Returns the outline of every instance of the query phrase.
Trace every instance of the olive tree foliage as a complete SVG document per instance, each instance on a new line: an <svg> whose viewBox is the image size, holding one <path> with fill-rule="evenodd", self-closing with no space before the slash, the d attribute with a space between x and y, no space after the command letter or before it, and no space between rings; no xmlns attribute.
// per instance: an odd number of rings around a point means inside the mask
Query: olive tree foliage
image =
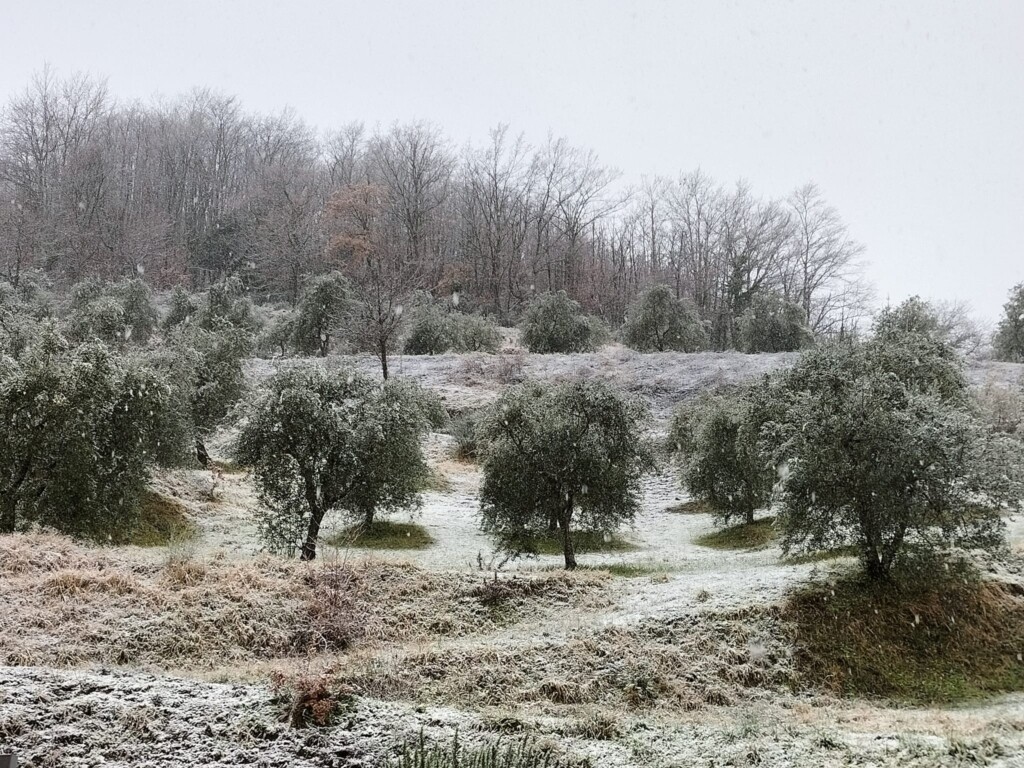
<svg viewBox="0 0 1024 768"><path fill-rule="evenodd" d="M42 324L51 313L48 295L32 283L23 279L17 288L6 282L0 281L0 354L18 358L28 346L33 343L41 332Z"/></svg>
<svg viewBox="0 0 1024 768"><path fill-rule="evenodd" d="M1003 541L1002 510L1021 506L1021 443L983 426L973 412L961 361L947 344L905 323L916 308L906 305L881 313L872 340L836 342L805 353L797 364L773 382L771 398L779 406L775 418L767 421L762 432L766 454L780 470L777 491L784 550L812 551L856 544L866 575L875 580L889 580L900 563L926 562L951 547L998 549Z"/></svg>
<svg viewBox="0 0 1024 768"><path fill-rule="evenodd" d="M532 353L567 353L591 351L595 348L594 329L591 320L584 314L580 305L563 291L536 295L527 306L520 325L522 330L522 342Z"/></svg>
<svg viewBox="0 0 1024 768"><path fill-rule="evenodd" d="M1008 301L1004 306L1004 313L999 322L993 342L995 355L998 359L1011 362L1024 362L1024 283L1020 283L1011 290Z"/></svg>
<svg viewBox="0 0 1024 768"><path fill-rule="evenodd" d="M799 305L789 302L774 294L762 294L755 297L750 305L736 320L735 336L738 350L748 353L796 351L811 346L814 342L813 335L807 326L805 312Z"/></svg>
<svg viewBox="0 0 1024 768"><path fill-rule="evenodd" d="M164 428L176 405L170 385L149 366L126 358L97 342L73 346L50 325L19 358L0 357L0 417L5 437L0 443L0 532L13 532L38 523L67 533L101 539L118 536L131 528L151 465L179 451Z"/></svg>
<svg viewBox="0 0 1024 768"><path fill-rule="evenodd" d="M640 506L640 478L651 467L651 455L643 437L648 414L641 402L625 399L602 382L577 382L556 386L528 382L508 390L484 413L477 431L484 444L483 481L481 496L483 528L497 537L501 546L511 554L536 553L538 539L559 531L566 569L577 567L572 531L577 528L610 532L623 523L632 521Z"/></svg>
<svg viewBox="0 0 1024 768"><path fill-rule="evenodd" d="M774 473L758 450L763 409L762 387L749 386L706 396L679 407L674 416L669 438L669 450L678 453L683 485L693 498L706 501L726 523L735 515L747 523L754 523L754 512L770 504Z"/></svg>
<svg viewBox="0 0 1024 768"><path fill-rule="evenodd" d="M259 332L262 323L251 300L247 295L243 282L238 277L231 277L214 284L208 289L204 298L199 303L199 308L195 318L195 324L208 331L214 331L229 326L254 335Z"/></svg>
<svg viewBox="0 0 1024 768"><path fill-rule="evenodd" d="M68 321L71 336L78 341L98 340L110 344L122 344L126 343L145 344L158 326L159 317L148 286L139 279L130 279L108 284L95 279L88 279L75 285L72 290Z"/></svg>
<svg viewBox="0 0 1024 768"><path fill-rule="evenodd" d="M403 352L413 355L434 355L450 351L459 352L478 352L495 353L500 346L501 336L497 326L490 320L480 315L461 313L450 308L443 303L426 296L419 299L415 308L404 340Z"/></svg>
<svg viewBox="0 0 1024 768"><path fill-rule="evenodd" d="M282 371L271 378L262 394L249 407L234 448L238 463L252 468L264 508L260 522L264 538L270 548L292 552L299 548L303 560L314 560L322 522L328 512L340 512L369 528L378 514L416 507L428 470L420 442L439 408L415 383L392 379L380 385L353 371L331 371L313 368Z"/></svg>
<svg viewBox="0 0 1024 768"><path fill-rule="evenodd" d="M413 316L404 340L403 350L406 355L430 355L441 354L450 350L453 345L453 321L444 307L428 298L420 302L413 312Z"/></svg>
<svg viewBox="0 0 1024 768"><path fill-rule="evenodd" d="M628 346L642 352L674 350L685 352L693 352L705 348L708 342L706 333L696 308L690 300L677 298L668 286L655 286L642 294L631 307L623 331L623 339Z"/></svg>
<svg viewBox="0 0 1024 768"><path fill-rule="evenodd" d="M298 353L325 357L332 347L332 343L344 327L347 314L350 310L352 301L350 283L340 272L332 272L311 279L299 304L297 313L291 324L292 342Z"/></svg>
<svg viewBox="0 0 1024 768"><path fill-rule="evenodd" d="M170 308L163 322L164 329L169 330L189 322L198 315L200 308L200 303L197 297L182 286L178 285L173 289L170 299Z"/></svg>

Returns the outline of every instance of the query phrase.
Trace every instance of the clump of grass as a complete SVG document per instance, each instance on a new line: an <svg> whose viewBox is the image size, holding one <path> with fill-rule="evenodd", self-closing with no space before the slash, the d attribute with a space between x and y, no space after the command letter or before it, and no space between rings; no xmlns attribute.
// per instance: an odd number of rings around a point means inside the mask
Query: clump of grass
<svg viewBox="0 0 1024 768"><path fill-rule="evenodd" d="M457 731L449 744L428 744L422 732L417 741L403 745L399 754L387 762L390 768L565 768L588 765L555 754L550 746L541 744L533 737L527 735L515 741L505 742L499 740L489 744L470 746L463 745Z"/></svg>
<svg viewBox="0 0 1024 768"><path fill-rule="evenodd" d="M347 528L327 539L329 545L339 548L351 547L365 549L424 549L434 544L434 540L423 526L413 523L402 523L382 520L376 521L369 527L358 525Z"/></svg>
<svg viewBox="0 0 1024 768"><path fill-rule="evenodd" d="M599 565L578 565L576 571L590 571L607 574L623 578L636 578L648 576L656 576L670 573L671 569L666 565L651 563L637 563L622 562ZM547 571L564 570L561 566L547 566L542 569Z"/></svg>
<svg viewBox="0 0 1024 768"><path fill-rule="evenodd" d="M431 491L439 493L449 493L452 489L451 482L445 474L435 467L430 467L424 479L422 485L421 490L426 491Z"/></svg>
<svg viewBox="0 0 1024 768"><path fill-rule="evenodd" d="M714 515L720 513L710 502L699 499L695 499L677 504L670 507L665 510L667 512L681 514L709 514Z"/></svg>
<svg viewBox="0 0 1024 768"><path fill-rule="evenodd" d="M617 534L598 531L572 531L572 537L575 553L600 552L618 552L639 550L640 547ZM532 542L537 554L559 555L564 551L560 533L556 531L549 534L535 538Z"/></svg>
<svg viewBox="0 0 1024 768"><path fill-rule="evenodd" d="M768 546L778 537L774 527L775 517L766 517L750 523L745 523L720 529L696 538L695 543L702 546L718 549L760 549Z"/></svg>
<svg viewBox="0 0 1024 768"><path fill-rule="evenodd" d="M286 704L286 718L291 728L324 727L332 725L340 714L350 712L355 708L351 690L344 688L338 690L329 675L321 673L291 677L279 671L275 671L271 676L271 688L281 702Z"/></svg>
<svg viewBox="0 0 1024 768"><path fill-rule="evenodd" d="M827 561L847 557L856 557L859 553L859 549L854 545L846 546L804 554L794 555L782 558L781 562L785 564L802 564Z"/></svg>
<svg viewBox="0 0 1024 768"><path fill-rule="evenodd" d="M1016 585L981 581L961 573L938 579L930 578L895 584L877 584L851 577L830 587L817 585L793 594L784 612L795 628L796 662L802 680L845 695L864 695L917 704L953 703L1003 692L1024 690L1024 643L1024 589Z"/></svg>
<svg viewBox="0 0 1024 768"><path fill-rule="evenodd" d="M179 501L147 489L142 495L138 514L134 526L114 539L114 543L150 547L161 546L193 539L197 536L197 528L187 516L185 507Z"/></svg>

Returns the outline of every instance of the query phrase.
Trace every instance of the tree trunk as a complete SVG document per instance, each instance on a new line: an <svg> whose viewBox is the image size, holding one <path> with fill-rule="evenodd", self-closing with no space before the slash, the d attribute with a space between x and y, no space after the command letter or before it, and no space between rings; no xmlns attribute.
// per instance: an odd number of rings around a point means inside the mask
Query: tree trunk
<svg viewBox="0 0 1024 768"><path fill-rule="evenodd" d="M387 381L389 373L388 368L388 364L387 345L385 340L381 340L379 347L379 357L381 362L383 379Z"/></svg>
<svg viewBox="0 0 1024 768"><path fill-rule="evenodd" d="M197 459L203 468L208 468L209 462L209 455L202 438L197 436L195 440L195 447Z"/></svg>
<svg viewBox="0 0 1024 768"><path fill-rule="evenodd" d="M311 514L306 537L302 547L300 558L303 562L315 560L317 544L321 525L326 510L321 500L312 472L304 471L303 476L306 498Z"/></svg>
<svg viewBox="0 0 1024 768"><path fill-rule="evenodd" d="M749 525L754 523L755 519L754 515L755 511L752 506L746 510L745 520L748 525Z"/></svg>
<svg viewBox="0 0 1024 768"><path fill-rule="evenodd" d="M305 561L311 561L315 559L316 555L316 548L319 536L320 527L324 516L324 511L321 509L316 509L312 514L308 528L306 537L301 550L300 560Z"/></svg>
<svg viewBox="0 0 1024 768"><path fill-rule="evenodd" d="M560 522L562 538L563 551L566 570L574 570L577 566L573 542L572 540L570 524L572 512L572 502L570 501L563 513Z"/></svg>
<svg viewBox="0 0 1024 768"><path fill-rule="evenodd" d="M367 509L364 514L363 527L365 531L369 531L371 529L374 519L375 509L371 507L372 508Z"/></svg>

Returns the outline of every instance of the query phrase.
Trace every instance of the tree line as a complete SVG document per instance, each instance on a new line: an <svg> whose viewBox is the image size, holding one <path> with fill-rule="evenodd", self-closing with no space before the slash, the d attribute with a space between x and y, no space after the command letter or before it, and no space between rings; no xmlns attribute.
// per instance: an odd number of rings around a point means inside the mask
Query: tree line
<svg viewBox="0 0 1024 768"><path fill-rule="evenodd" d="M273 115L247 113L236 99L201 88L174 100L122 103L112 98L104 81L83 75L62 78L45 69L8 102L0 115L0 272L16 288L25 272L40 268L63 286L91 277L110 279L140 276L157 290L181 284L198 291L227 278L239 278L256 299L298 304L308 278L338 270L360 290L369 319L383 326L415 290L443 297L458 292L466 306L505 321L517 317L535 294L563 291L590 312L617 326L638 294L654 285L667 285L675 298L690 301L706 327L711 349L734 348L737 319L766 301L790 304L813 333L826 336L854 326L865 313L869 290L858 268L862 248L850 235L839 214L812 183L782 199L763 199L746 185L722 186L700 171L647 180L631 189L593 153L554 136L534 145L500 125L481 142L458 147L435 126L418 121L369 131L357 122L321 134L288 111Z"/></svg>

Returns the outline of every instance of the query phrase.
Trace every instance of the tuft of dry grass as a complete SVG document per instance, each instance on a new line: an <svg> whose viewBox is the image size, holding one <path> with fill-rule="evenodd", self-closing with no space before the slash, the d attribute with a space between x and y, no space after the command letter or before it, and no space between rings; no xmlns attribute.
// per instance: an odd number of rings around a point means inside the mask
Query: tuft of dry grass
<svg viewBox="0 0 1024 768"><path fill-rule="evenodd" d="M402 523L383 520L378 520L368 529L361 525L353 526L337 533L325 542L331 546L341 549L349 547L364 549L423 549L434 544L434 540L423 526L413 523Z"/></svg>
<svg viewBox="0 0 1024 768"><path fill-rule="evenodd" d="M196 538L197 528L188 516L185 506L175 499L151 490L147 490L142 494L138 514L133 527L113 539L116 544L130 544L146 547L164 546L170 543L186 541Z"/></svg>

